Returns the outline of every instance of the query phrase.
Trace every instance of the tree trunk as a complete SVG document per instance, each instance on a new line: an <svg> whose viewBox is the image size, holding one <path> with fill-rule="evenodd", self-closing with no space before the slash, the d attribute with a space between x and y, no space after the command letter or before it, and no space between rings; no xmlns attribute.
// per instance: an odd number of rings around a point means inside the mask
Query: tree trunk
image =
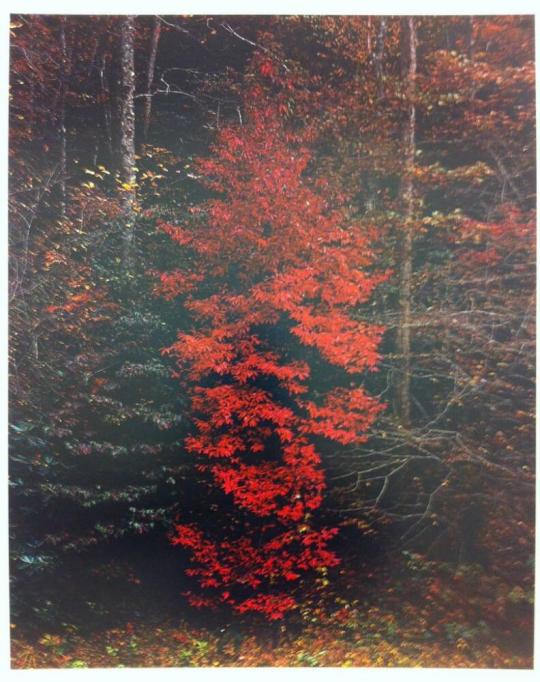
<svg viewBox="0 0 540 682"><path fill-rule="evenodd" d="M474 30L474 16L470 16L466 18L465 34L466 38L465 40L467 48L467 55L470 60L474 60L474 45L475 41Z"/></svg>
<svg viewBox="0 0 540 682"><path fill-rule="evenodd" d="M100 74L100 81L101 93L103 101L103 105L105 129L110 162L114 163L113 142L113 127L112 122L113 120L111 104L111 95L109 85L109 81L107 73L107 58L105 54L101 57Z"/></svg>
<svg viewBox="0 0 540 682"><path fill-rule="evenodd" d="M379 26L379 30L377 35L374 59L376 77L377 81L377 88L378 98L381 99L384 94L384 77L383 64L385 44L387 29L387 21L385 17L381 17Z"/></svg>
<svg viewBox="0 0 540 682"><path fill-rule="evenodd" d="M146 142L150 122L152 105L152 97L150 92L154 79L156 61L161 29L161 20L156 16L154 21L148 65L146 88L146 96L144 102L143 127L143 138Z"/></svg>
<svg viewBox="0 0 540 682"><path fill-rule="evenodd" d="M135 83L134 46L135 18L130 15L123 18L121 28L121 106L120 129L120 163L123 197L123 205L125 217L125 226L123 260L124 270L128 273L131 265L133 245L133 233L135 221L136 180L135 159L135 112L134 105Z"/></svg>
<svg viewBox="0 0 540 682"><path fill-rule="evenodd" d="M400 312L399 329L397 337L397 353L401 363L396 396L397 414L403 428L409 428L411 421L411 306L412 284L413 234L414 202L414 191L413 176L416 148L416 119L415 90L417 66L416 49L416 35L415 18L407 17L402 20L402 30L404 34L406 48L403 55L404 73L406 80L407 114L403 132L403 150L405 165L401 188L401 201L403 209L404 221L401 237L399 260L399 304Z"/></svg>
<svg viewBox="0 0 540 682"><path fill-rule="evenodd" d="M59 157L60 199L60 219L64 221L66 213L66 189L67 167L67 140L66 117L66 103L67 85L69 68L66 37L66 16L61 16L60 21L61 64L61 77L60 90L59 113L59 134L60 144Z"/></svg>

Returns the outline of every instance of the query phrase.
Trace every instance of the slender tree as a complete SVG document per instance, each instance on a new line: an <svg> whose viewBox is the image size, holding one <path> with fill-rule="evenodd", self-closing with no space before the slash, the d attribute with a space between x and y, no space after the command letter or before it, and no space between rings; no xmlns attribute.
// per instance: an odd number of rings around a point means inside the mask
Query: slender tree
<svg viewBox="0 0 540 682"><path fill-rule="evenodd" d="M219 530L208 519L178 524L172 542L191 550L194 566L188 573L197 578L202 592L187 594L195 606L226 604L238 612L254 611L276 620L297 606L290 587L307 572L336 565L339 561L327 545L338 529L320 527L315 518L322 505L325 482L321 459L321 441L343 446L366 441L366 431L383 406L360 386L362 374L376 368L381 329L358 320L353 311L367 301L382 276L366 272L372 258L368 231L348 218L346 210L325 199L325 181L311 182L308 169L312 157L302 133L289 129L284 119L285 103L293 91L289 84L280 97L257 85L245 92L243 124L221 128L211 157L198 162L207 187L218 194L195 211L203 219L190 226L161 226L192 254L183 267L162 275L161 290L168 297L181 296L196 323L165 351L177 359L177 375L189 392L195 429L185 446L200 459L199 470L209 476L209 486L226 494L231 504L221 503ZM273 61L256 55L258 77L276 86L280 81Z"/></svg>
<svg viewBox="0 0 540 682"><path fill-rule="evenodd" d="M121 188L124 193L124 209L126 224L125 230L123 260L125 269L129 272L131 266L133 237L135 222L136 180L135 147L135 108L134 104L135 84L134 40L135 36L135 16L127 15L122 19L121 28L121 95L120 127L121 133L120 146Z"/></svg>
<svg viewBox="0 0 540 682"><path fill-rule="evenodd" d="M416 81L417 63L416 48L417 36L414 16L402 19L403 43L408 48L403 50L405 89L408 110L403 132L403 145L404 169L401 184L401 198L403 213L403 223L399 257L399 299L400 317L396 348L400 363L396 396L397 413L403 427L409 429L411 422L411 329L412 318L411 314L413 247L414 225L414 174L416 147Z"/></svg>
<svg viewBox="0 0 540 682"><path fill-rule="evenodd" d="M154 21L151 38L151 42L148 60L148 65L146 83L146 90L144 102L143 123L143 140L147 140L151 117L152 105L152 96L151 89L154 81L157 56L162 25L160 17L156 16Z"/></svg>

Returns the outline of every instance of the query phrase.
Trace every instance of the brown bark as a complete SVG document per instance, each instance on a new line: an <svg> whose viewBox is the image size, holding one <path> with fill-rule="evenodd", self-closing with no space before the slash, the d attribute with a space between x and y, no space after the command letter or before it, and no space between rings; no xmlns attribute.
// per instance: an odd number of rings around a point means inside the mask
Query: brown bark
<svg viewBox="0 0 540 682"><path fill-rule="evenodd" d="M474 45L475 41L474 32L474 16L470 16L466 18L466 25L465 30L467 50L467 55L470 60L474 60Z"/></svg>
<svg viewBox="0 0 540 682"><path fill-rule="evenodd" d="M107 73L108 68L106 55L104 54L101 59L100 70L100 79L101 93L103 101L103 106L105 130L110 160L112 161L114 157L113 150L113 127L112 122L113 120L111 102L111 94L109 85L109 81Z"/></svg>
<svg viewBox="0 0 540 682"><path fill-rule="evenodd" d="M152 101L151 91L150 91L154 81L155 69L157 55L161 30L161 22L157 15L154 19L154 23L151 42L148 66L146 86L146 95L144 103L143 124L143 138L146 142L151 117Z"/></svg>
<svg viewBox="0 0 540 682"><path fill-rule="evenodd" d="M379 99L383 97L384 93L384 75L383 64L385 44L387 29L387 20L385 17L381 17L379 25L379 29L376 40L374 60L377 83L377 90Z"/></svg>
<svg viewBox="0 0 540 682"><path fill-rule="evenodd" d="M134 105L135 83L134 46L135 20L134 16L128 15L123 18L121 28L121 87L120 144L120 163L123 197L123 202L126 224L125 228L123 260L124 268L128 272L131 265L136 194L135 185L136 181L135 158L135 110Z"/></svg>
<svg viewBox="0 0 540 682"><path fill-rule="evenodd" d="M69 72L69 61L67 49L66 34L66 16L61 16L60 21L61 64L60 100L59 105L59 125L60 155L59 164L60 192L60 217L63 222L66 214L66 190L67 168L67 139L66 116L66 103L67 87Z"/></svg>
<svg viewBox="0 0 540 682"><path fill-rule="evenodd" d="M415 91L417 67L416 42L417 42L415 20L412 16L402 19L402 30L404 34L406 49L403 56L405 69L407 106L407 115L403 132L403 149L405 164L401 188L401 198L404 220L401 238L399 258L399 295L400 323L397 341L397 353L401 360L396 396L397 415L403 428L409 428L411 421L411 307L412 285L413 235L414 201L414 184L413 177L416 149L416 118Z"/></svg>

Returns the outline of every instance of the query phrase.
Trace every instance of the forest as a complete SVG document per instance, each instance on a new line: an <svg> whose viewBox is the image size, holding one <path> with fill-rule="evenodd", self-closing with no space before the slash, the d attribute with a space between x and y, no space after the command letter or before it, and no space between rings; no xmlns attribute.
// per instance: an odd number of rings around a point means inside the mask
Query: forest
<svg viewBox="0 0 540 682"><path fill-rule="evenodd" d="M535 488L535 81L533 16L15 15L10 22L9 256L9 513L11 666L15 668L221 667L360 667L533 668Z"/></svg>

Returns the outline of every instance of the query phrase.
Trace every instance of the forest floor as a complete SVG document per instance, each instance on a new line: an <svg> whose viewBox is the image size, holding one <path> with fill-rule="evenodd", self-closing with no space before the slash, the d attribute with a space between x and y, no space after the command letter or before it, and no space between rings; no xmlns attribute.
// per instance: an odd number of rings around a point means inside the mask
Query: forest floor
<svg viewBox="0 0 540 682"><path fill-rule="evenodd" d="M184 614L183 618L160 618L156 615L111 627L84 632L75 626L67 626L64 630L24 636L20 627L12 624L12 668L222 667L442 667L523 669L532 667L532 601L530 593L484 574L475 566L452 569L423 561L411 554L408 574L402 580L380 572L363 574L363 590L346 581L352 576L342 575L339 592L325 579L320 580L319 589L303 602L296 622L260 624L246 621L216 623Z"/></svg>
<svg viewBox="0 0 540 682"><path fill-rule="evenodd" d="M304 667L400 667L527 668L532 666L528 657L516 655L494 644L488 645L476 652L464 638L452 643L424 639L421 632L389 637L372 632L371 627L360 628L351 635L338 629L325 627L309 627L299 636L284 636L277 645L271 646L255 636L245 636L241 641L206 630L171 624L159 627L148 625L110 629L87 638L76 635L69 637L45 635L37 642L32 643L14 638L13 643L13 668L42 668L201 667L253 667L257 666ZM393 622L391 615L376 614L391 627Z"/></svg>

